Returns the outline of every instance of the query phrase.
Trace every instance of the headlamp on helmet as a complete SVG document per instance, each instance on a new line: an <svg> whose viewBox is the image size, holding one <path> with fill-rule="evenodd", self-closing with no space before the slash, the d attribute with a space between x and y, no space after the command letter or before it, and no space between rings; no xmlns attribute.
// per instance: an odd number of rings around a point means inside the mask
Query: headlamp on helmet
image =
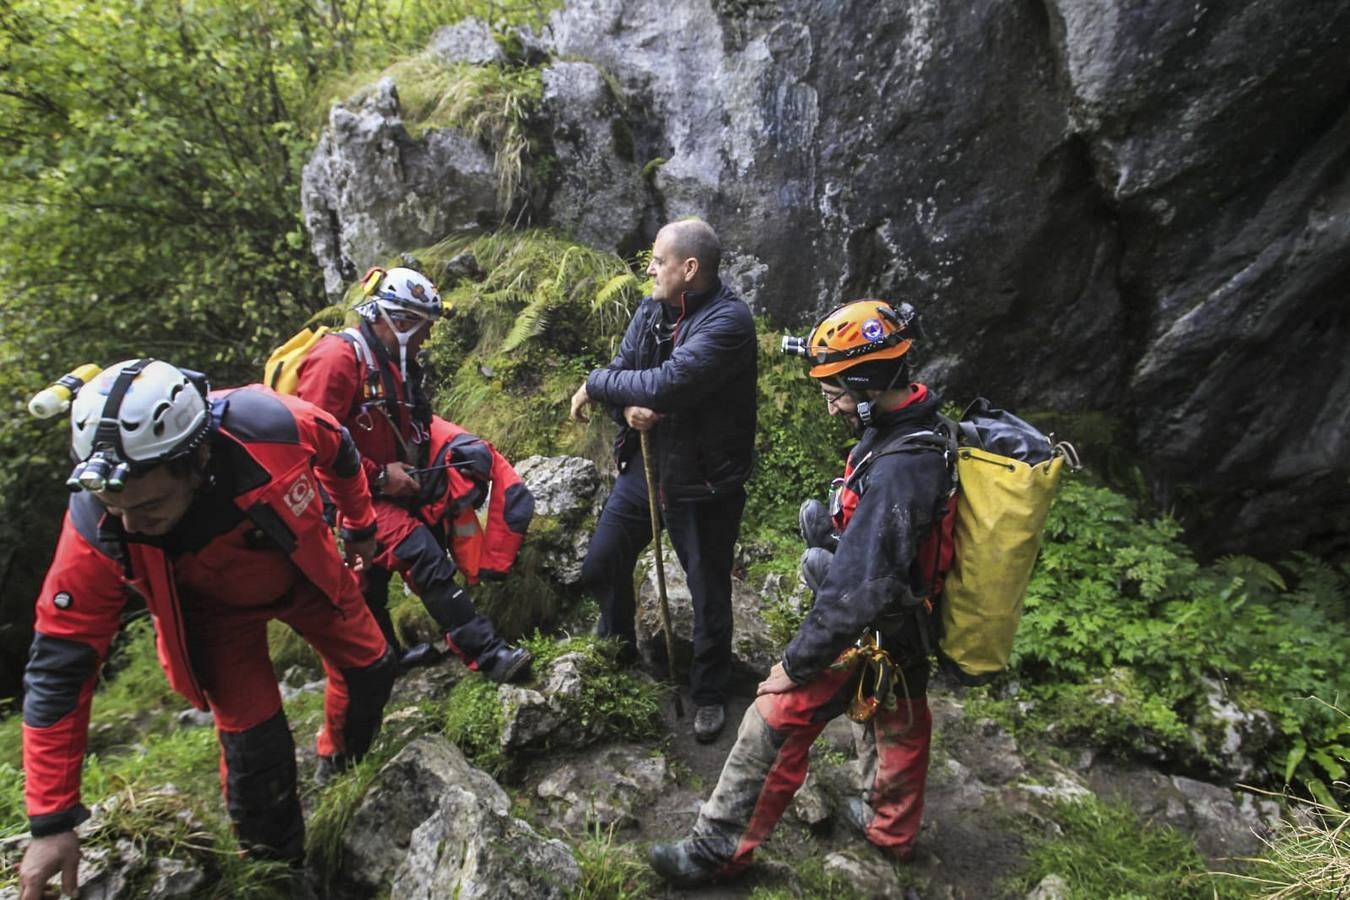
<svg viewBox="0 0 1350 900"><path fill-rule="evenodd" d="M66 483L69 490L120 491L128 478L193 451L209 432L210 419L206 399L208 385L204 375L151 359L128 360L105 369L78 392L71 406L72 456L77 462Z"/></svg>

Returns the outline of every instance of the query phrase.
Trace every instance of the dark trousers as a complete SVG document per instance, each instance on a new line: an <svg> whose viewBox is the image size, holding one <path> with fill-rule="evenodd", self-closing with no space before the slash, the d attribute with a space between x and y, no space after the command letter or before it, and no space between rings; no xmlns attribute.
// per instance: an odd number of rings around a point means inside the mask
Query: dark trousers
<svg viewBox="0 0 1350 900"><path fill-rule="evenodd" d="M458 569L430 529L420 524L397 544L392 554L394 566L411 590L420 597L426 609L446 637L449 648L469 666L488 662L504 645L491 620L477 611L467 592L454 581ZM389 643L396 648L400 647L388 608L388 589L391 571L377 565L367 572L364 590L366 604Z"/></svg>
<svg viewBox="0 0 1350 900"><path fill-rule="evenodd" d="M745 491L738 488L715 498L670 503L661 513L665 529L685 571L693 601L694 618L690 692L695 705L722 704L731 663L732 618L730 577L735 543L745 502ZM638 556L652 540L650 509L643 469L635 463L619 476L598 521L582 571L582 582L595 594L601 609L598 633L636 645L635 620L636 602L633 577Z"/></svg>

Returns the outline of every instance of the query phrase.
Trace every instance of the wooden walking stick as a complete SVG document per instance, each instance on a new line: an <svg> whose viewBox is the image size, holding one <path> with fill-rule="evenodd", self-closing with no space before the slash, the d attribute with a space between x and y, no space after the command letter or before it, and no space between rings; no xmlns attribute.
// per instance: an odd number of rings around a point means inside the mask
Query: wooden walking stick
<svg viewBox="0 0 1350 900"><path fill-rule="evenodd" d="M670 681L675 690L674 699L677 717L683 718L684 712L675 667L673 633L665 579L663 555L660 536L661 526L657 496L658 487L653 472L648 431L640 431L640 440L649 501L662 625L664 631Z"/></svg>

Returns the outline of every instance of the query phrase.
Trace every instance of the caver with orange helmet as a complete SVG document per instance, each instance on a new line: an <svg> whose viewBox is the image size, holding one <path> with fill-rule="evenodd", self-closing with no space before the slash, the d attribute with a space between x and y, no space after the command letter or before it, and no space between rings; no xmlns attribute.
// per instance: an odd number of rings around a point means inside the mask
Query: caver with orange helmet
<svg viewBox="0 0 1350 900"><path fill-rule="evenodd" d="M816 324L806 342L805 354L811 363L809 373L813 378L834 380L847 389L862 390L885 390L903 382L908 370L908 354L917 338L921 336L918 313L907 302L896 305L878 299L863 299L843 305L828 314Z"/></svg>
<svg viewBox="0 0 1350 900"><path fill-rule="evenodd" d="M949 474L944 453L937 453L940 397L925 385L909 381L912 348L919 335L917 313L908 305L868 299L842 305L818 321L807 338L784 338L783 351L809 360L809 375L819 380L829 415L843 416L859 435L841 478L833 480L829 506L814 498L803 505L798 516L808 548L801 573L815 601L747 710L714 792L702 806L689 839L653 845L648 859L657 873L673 884L689 888L731 875L749 865L757 847L767 838L807 774L810 746L831 718L845 711L868 732L859 755L871 783L839 811L840 819L894 859L910 859L920 830L931 733L931 713L927 703L929 610L937 579L951 555Z"/></svg>
<svg viewBox="0 0 1350 900"><path fill-rule="evenodd" d="M910 372L911 349L922 335L918 312L908 303L892 304L880 299L863 299L840 306L818 321L806 339L788 337L783 340L783 352L801 355L810 362L810 377L835 384L850 395L857 404L858 415L864 425L871 421L871 403L866 392L887 390L907 384Z"/></svg>

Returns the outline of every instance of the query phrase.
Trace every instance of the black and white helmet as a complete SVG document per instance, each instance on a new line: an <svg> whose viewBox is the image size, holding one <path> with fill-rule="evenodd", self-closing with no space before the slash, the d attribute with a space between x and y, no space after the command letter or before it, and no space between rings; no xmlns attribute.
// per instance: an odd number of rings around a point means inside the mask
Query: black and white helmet
<svg viewBox="0 0 1350 900"><path fill-rule="evenodd" d="M372 268L362 280L362 290L367 299L356 308L358 314L371 323L381 318L394 333L399 344L401 373L406 381L408 374L408 360L407 345L412 335L423 325L442 316L444 309L441 297L435 285L421 273L407 267L397 267L387 270Z"/></svg>
<svg viewBox="0 0 1350 900"><path fill-rule="evenodd" d="M72 454L77 463L67 484L72 490L119 490L129 475L193 451L207 435L210 418L205 396L207 388L204 376L183 371L165 362L149 359L132 359L109 367L81 388L71 406Z"/></svg>
<svg viewBox="0 0 1350 900"><path fill-rule="evenodd" d="M443 311L442 299L435 285L425 276L411 268L398 267L387 270L371 269L363 279L362 286L368 300L358 307L358 312L371 321L378 315L391 316L396 319L417 319L423 321L430 321L440 317Z"/></svg>

